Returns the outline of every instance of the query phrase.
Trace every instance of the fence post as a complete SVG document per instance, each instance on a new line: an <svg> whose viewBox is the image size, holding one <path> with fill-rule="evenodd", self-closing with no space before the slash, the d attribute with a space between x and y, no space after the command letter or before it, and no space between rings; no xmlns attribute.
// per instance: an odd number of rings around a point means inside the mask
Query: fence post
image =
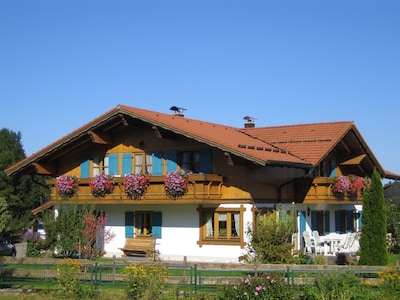
<svg viewBox="0 0 400 300"><path fill-rule="evenodd" d="M197 264L194 264L194 278L195 276L194 281L194 290L197 291L197 278L198 274L197 269Z"/></svg>

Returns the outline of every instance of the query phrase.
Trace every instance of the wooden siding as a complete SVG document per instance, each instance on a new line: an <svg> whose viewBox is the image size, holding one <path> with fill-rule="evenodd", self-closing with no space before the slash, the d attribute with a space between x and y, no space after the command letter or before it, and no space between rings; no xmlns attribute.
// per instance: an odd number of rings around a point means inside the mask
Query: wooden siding
<svg viewBox="0 0 400 300"><path fill-rule="evenodd" d="M150 184L144 195L138 200L128 198L124 190L124 177L114 177L115 186L113 193L102 197L94 197L91 193L89 183L91 178L81 178L79 181L78 195L65 201L70 202L76 201L78 203L113 204L165 204L172 203L177 204L200 203L220 203L222 194L222 187L223 181L222 177L214 174L194 174L189 176L191 182L187 194L176 199L171 199L166 196L164 188L164 184L165 176L150 176ZM55 179L50 179L45 182L51 186L51 198L57 202L63 201L58 194L55 187Z"/></svg>

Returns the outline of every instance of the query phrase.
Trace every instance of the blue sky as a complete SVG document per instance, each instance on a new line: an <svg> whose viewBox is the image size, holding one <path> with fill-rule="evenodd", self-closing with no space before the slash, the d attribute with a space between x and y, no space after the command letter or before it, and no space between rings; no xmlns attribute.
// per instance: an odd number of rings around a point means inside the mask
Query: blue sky
<svg viewBox="0 0 400 300"><path fill-rule="evenodd" d="M0 5L0 126L22 134L22 144L28 156L119 104L123 104L168 113L172 105L187 108L184 116L239 127L243 127L243 117L247 115L256 118L256 126L266 126L334 121L353 121L384 168L400 174L398 119L400 109L400 1L338 0L320 1L190 0L103 1L1 0Z"/></svg>

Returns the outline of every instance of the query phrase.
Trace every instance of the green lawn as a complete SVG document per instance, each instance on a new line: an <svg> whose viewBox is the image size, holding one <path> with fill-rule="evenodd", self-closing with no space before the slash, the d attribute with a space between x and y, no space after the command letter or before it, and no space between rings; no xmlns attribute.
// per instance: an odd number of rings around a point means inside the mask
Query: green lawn
<svg viewBox="0 0 400 300"><path fill-rule="evenodd" d="M400 254L389 254L389 264L397 265L397 262L400 261Z"/></svg>

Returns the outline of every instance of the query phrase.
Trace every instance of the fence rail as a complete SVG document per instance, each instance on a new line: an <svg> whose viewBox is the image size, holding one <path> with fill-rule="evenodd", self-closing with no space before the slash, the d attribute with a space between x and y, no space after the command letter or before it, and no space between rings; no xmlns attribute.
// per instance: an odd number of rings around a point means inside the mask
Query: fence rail
<svg viewBox="0 0 400 300"><path fill-rule="evenodd" d="M249 275L276 274L282 275L288 285L300 285L308 283L314 278L322 273L343 272L352 272L358 275L363 280L377 280L379 272L387 271L387 267L355 266L340 266L330 265L326 266L314 265L228 265L211 264L209 265L195 264L185 265L167 264L167 269L166 282L167 286L176 286L190 288L197 290L203 290L216 289L219 285L234 284L240 282L243 278ZM39 264L15 262L9 263L0 263L0 287L25 286L38 286L45 285L49 286L58 284L57 278L58 278L57 270L61 263L47 263ZM129 264L117 264L90 263L81 265L83 266L77 274L78 278L85 284L92 284L96 287L107 286L120 286L124 285L124 277L121 271Z"/></svg>

